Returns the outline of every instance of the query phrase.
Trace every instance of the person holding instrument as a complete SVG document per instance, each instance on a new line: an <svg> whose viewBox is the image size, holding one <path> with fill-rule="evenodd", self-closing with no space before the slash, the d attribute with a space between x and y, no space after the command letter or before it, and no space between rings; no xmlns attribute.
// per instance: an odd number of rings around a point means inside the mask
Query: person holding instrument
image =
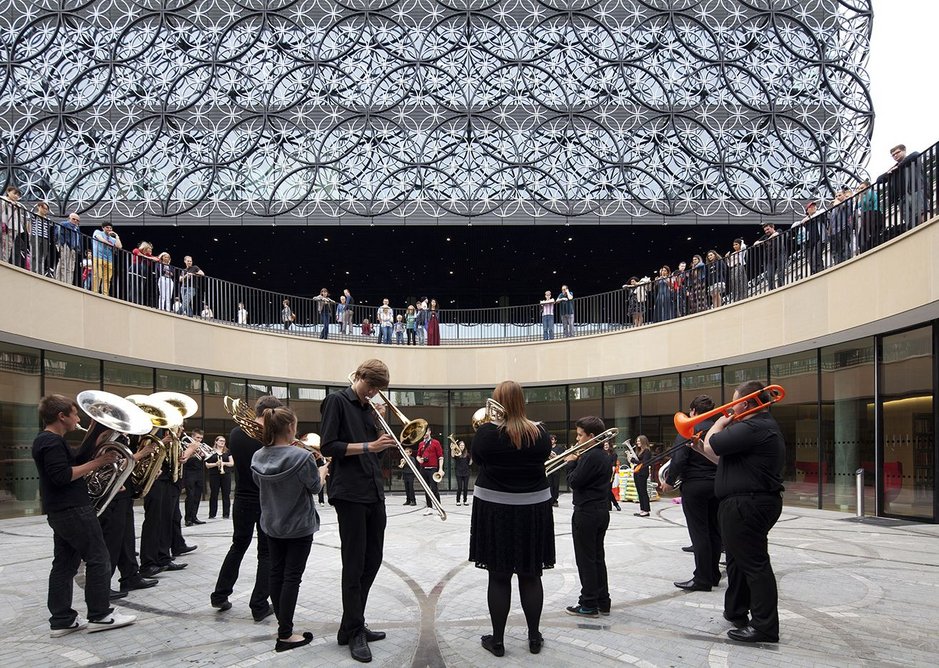
<svg viewBox="0 0 939 668"><path fill-rule="evenodd" d="M263 421L262 448L253 454L251 466L252 476L259 489L261 511L260 524L268 538L271 559L270 570L270 595L279 628L274 651L283 652L309 644L313 638L313 633L294 634L293 629L293 618L302 577L311 548L314 535L320 524L313 497L322 487L326 466L322 459L315 460L305 448L293 446L296 440L297 420L295 413L288 407L265 408L260 417Z"/></svg>
<svg viewBox="0 0 939 668"><path fill-rule="evenodd" d="M222 498L223 518L228 519L230 515L230 498L233 462L231 454L226 445L226 436L218 435L215 440L213 454L205 460L205 465L209 472L210 495L209 508L209 519L215 519L217 515L219 495L221 491Z"/></svg>
<svg viewBox="0 0 939 668"><path fill-rule="evenodd" d="M444 462L442 446L439 441L433 438L431 430L428 426L417 452L417 460L420 464L422 477L438 503L440 499L439 487L434 475L438 474L442 479ZM435 514L430 494L425 491L425 498L426 508L424 514L429 515Z"/></svg>
<svg viewBox="0 0 939 668"><path fill-rule="evenodd" d="M398 446L395 438L388 434L379 435L375 414L370 401L379 391L388 387L390 380L388 368L380 359L369 359L359 365L354 374L352 386L326 396L321 407L321 453L331 458L330 469L329 502L336 509L341 543L342 574L341 579L343 613L337 636L338 645L349 645L352 658L363 663L371 661L371 652L368 643L383 639L386 633L369 630L365 622L365 612L369 591L382 562L386 512L384 501L384 485L379 455L384 450Z"/></svg>
<svg viewBox="0 0 939 668"><path fill-rule="evenodd" d="M638 517L648 517L651 509L648 488L649 470L648 466L652 457L649 439L644 435L639 435L636 439L636 454L639 460L630 462L641 466L638 471L634 472L634 482L639 501L640 511L633 514Z"/></svg>
<svg viewBox="0 0 939 668"><path fill-rule="evenodd" d="M544 468L552 447L550 437L543 424L533 422L526 417L524 396L521 386L513 381L504 381L495 388L492 398L504 408L504 418L497 424L491 421L480 425L472 445L473 457L479 468L474 490L470 535L469 558L477 567L488 570L488 604L492 625L492 634L481 636L481 645L496 657L505 655L504 633L511 603L511 582L513 574L517 575L520 599L528 628L529 651L535 654L541 651L544 641L539 629L544 597L541 577L543 570L555 566L555 548L551 493ZM609 481L609 467L605 466L605 475Z"/></svg>
<svg viewBox="0 0 939 668"><path fill-rule="evenodd" d="M734 391L732 414L719 416L702 441L692 441L692 447L716 463L715 494L720 500L718 518L726 552L728 585L724 605L724 617L738 628L728 630L728 637L739 642L779 642L778 596L777 585L768 552L768 533L781 515L783 486L782 473L785 461L785 445L779 426L767 409L773 398L759 381L747 381Z"/></svg>

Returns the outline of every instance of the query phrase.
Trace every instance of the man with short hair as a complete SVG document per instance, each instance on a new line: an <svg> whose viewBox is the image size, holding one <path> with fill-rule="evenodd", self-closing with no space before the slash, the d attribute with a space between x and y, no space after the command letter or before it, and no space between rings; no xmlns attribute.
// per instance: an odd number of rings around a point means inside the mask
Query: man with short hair
<svg viewBox="0 0 939 668"><path fill-rule="evenodd" d="M560 294L555 303L557 312L561 319L563 332L565 337L570 337L574 336L574 325L575 315L573 301L574 297L567 285L563 285Z"/></svg>
<svg viewBox="0 0 939 668"><path fill-rule="evenodd" d="M443 474L444 457L441 443L433 437L431 429L428 427L417 452L417 460L421 468L422 477L438 502L440 501L440 496L438 484L434 478L434 474ZM434 513L430 495L425 492L425 500L426 506L425 515L430 515Z"/></svg>
<svg viewBox="0 0 939 668"><path fill-rule="evenodd" d="M114 273L114 248L122 249L121 241L117 233L113 231L113 225L109 222L104 222L99 230L95 231L93 235L93 258L92 281L92 291L106 296L110 294L111 281Z"/></svg>
<svg viewBox="0 0 939 668"><path fill-rule="evenodd" d="M353 331L352 329L353 325L354 311L353 307L355 302L348 288L343 289L343 295L345 299L345 309L342 314L342 334L351 335Z"/></svg>
<svg viewBox="0 0 939 668"><path fill-rule="evenodd" d="M924 165L919 152L914 151L908 154L905 144L899 144L890 149L891 157L895 160L895 164L877 179L876 184L887 183L889 202L898 204L898 210L901 220L909 228L923 222L929 213L929 202L923 197L927 182ZM890 227L897 227L900 221Z"/></svg>
<svg viewBox="0 0 939 668"><path fill-rule="evenodd" d="M205 468L203 460L198 452L187 460L183 467L183 480L187 496L185 503L185 526L201 525L206 523L197 517L204 491ZM200 429L194 429L189 433L194 442L201 444L205 433Z"/></svg>
<svg viewBox="0 0 939 668"><path fill-rule="evenodd" d="M763 257L764 275L768 290L773 290L777 285L782 286L785 282L785 269L786 257L783 246L783 239L777 231L774 224L766 221L762 226L764 234L754 243L754 247L759 247Z"/></svg>
<svg viewBox="0 0 939 668"><path fill-rule="evenodd" d="M582 587L577 605L567 607L566 612L574 616L596 618L601 614L609 615L611 607L604 542L610 519L611 499L611 469L609 457L601 445L596 445L580 455L572 454L565 458L567 479L573 495L572 534L576 564ZM585 416L575 423L577 444L584 443L605 431L605 425L599 417Z"/></svg>
<svg viewBox="0 0 939 668"><path fill-rule="evenodd" d="M77 451L69 448L64 437L79 426L78 405L64 395L52 394L42 398L38 408L44 428L33 442L32 455L38 469L42 505L53 534L54 553L48 586L48 606L50 613L50 637L59 637L87 628L92 633L134 624L136 616L115 613L109 604L111 568L108 552L85 479L86 475L117 460L118 454L112 450L92 459L97 442L88 437ZM85 598L87 606L88 621L83 620L72 607L74 577L82 560L85 564Z"/></svg>
<svg viewBox="0 0 939 668"><path fill-rule="evenodd" d="M716 463L715 494L720 500L718 515L720 530L726 552L728 586L724 603L724 618L736 625L727 636L738 642L779 642L778 590L768 551L768 534L781 514L783 485L782 473L786 456L785 444L779 426L768 411L769 397L764 393L754 398L740 400L765 389L759 381L747 381L734 391L732 411L737 416L753 411L744 417L730 417L723 415L715 421L703 441L694 442L692 447Z"/></svg>
<svg viewBox="0 0 939 668"><path fill-rule="evenodd" d="M194 316L193 304L196 294L198 277L202 277L206 275L199 267L194 265L192 257L188 255L184 257L184 267L179 276L180 286L180 293L182 300L182 313L190 317Z"/></svg>
<svg viewBox="0 0 939 668"><path fill-rule="evenodd" d="M54 277L61 282L75 285L77 280L76 267L76 261L81 251L82 241L79 228L80 218L78 212L72 212L67 219L56 226L55 238L59 259L56 265Z"/></svg>

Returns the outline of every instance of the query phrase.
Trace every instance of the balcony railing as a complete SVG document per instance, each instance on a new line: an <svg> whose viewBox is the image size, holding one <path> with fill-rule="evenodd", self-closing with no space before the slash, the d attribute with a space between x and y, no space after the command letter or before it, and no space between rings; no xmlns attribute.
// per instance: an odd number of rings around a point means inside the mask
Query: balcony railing
<svg viewBox="0 0 939 668"><path fill-rule="evenodd" d="M825 209L786 230L724 257L657 277L644 277L616 290L554 303L478 309L444 309L419 312L418 322L427 321L417 343L438 341L429 330L439 329L439 345L492 345L589 335L643 326L725 306L805 278L868 251L932 217L937 203L936 144L841 204ZM186 268L163 264L156 258L117 248L99 231L96 239L36 213L21 203L0 196L2 227L0 259L45 276L147 307L173 312L183 317L201 317L258 330L277 331L291 335L323 338L324 322L328 338L357 342L383 340L377 306L354 304L345 319L337 315L337 305L306 297L259 289L211 277L187 274ZM393 327L386 340L398 343ZM393 308L394 315L406 316L406 310ZM362 327L367 318L371 327Z"/></svg>

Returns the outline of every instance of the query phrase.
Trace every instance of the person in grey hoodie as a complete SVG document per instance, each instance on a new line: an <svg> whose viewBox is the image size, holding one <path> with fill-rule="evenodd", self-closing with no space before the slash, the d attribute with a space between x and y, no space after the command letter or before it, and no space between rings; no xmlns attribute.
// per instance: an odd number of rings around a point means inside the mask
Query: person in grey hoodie
<svg viewBox="0 0 939 668"><path fill-rule="evenodd" d="M325 474L325 463L319 460L320 467L307 450L292 445L296 439L297 417L289 407L266 408L262 413L264 446L253 455L251 466L252 474L259 490L261 511L260 525L268 537L270 553L270 592L272 604L278 623L278 634L274 651L281 652L309 644L313 637L313 633L294 634L293 629L293 618L302 577L311 548L313 535L319 529L319 520L313 497L321 488Z"/></svg>

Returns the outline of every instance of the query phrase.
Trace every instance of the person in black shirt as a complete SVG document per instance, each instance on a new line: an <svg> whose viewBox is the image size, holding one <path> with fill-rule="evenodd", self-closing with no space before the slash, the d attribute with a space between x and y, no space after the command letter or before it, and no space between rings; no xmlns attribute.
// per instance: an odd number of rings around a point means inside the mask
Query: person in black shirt
<svg viewBox="0 0 939 668"><path fill-rule="evenodd" d="M198 519L198 511L204 491L205 471L204 460L197 454L188 459L183 466L183 480L187 495L185 503L185 522L187 527L206 523ZM189 433L194 441L201 443L204 437L204 432L200 429L194 429Z"/></svg>
<svg viewBox="0 0 939 668"><path fill-rule="evenodd" d="M550 476L550 485L552 504L555 508L559 506L560 483L563 472L559 469ZM550 437L551 441L551 456L556 456L561 454L565 451L564 447L558 444L556 435L552 434Z"/></svg>
<svg viewBox="0 0 939 668"><path fill-rule="evenodd" d="M609 454L602 448L594 446L581 455L572 454L565 459L567 480L573 494L572 536L577 567L582 587L578 605L566 607L566 613L576 616L596 618L600 614L609 615L611 606L605 557L604 542L610 519L610 500L611 470ZM593 416L580 418L576 423L577 443L581 444L605 431L604 423L600 418Z"/></svg>
<svg viewBox="0 0 939 668"><path fill-rule="evenodd" d="M217 436L214 442L214 453L205 460L205 465L209 473L210 488L209 519L215 519L217 515L219 494L221 491L222 501L223 519L228 519L230 515L230 502L231 482L233 475L233 462L231 454L226 445L226 436Z"/></svg>
<svg viewBox="0 0 939 668"><path fill-rule="evenodd" d="M613 489L613 479L616 474L619 463L619 458L615 450L614 444L610 439L603 443L602 449L609 459L609 464L611 469L609 494L611 503L617 511L622 511L615 493Z"/></svg>
<svg viewBox="0 0 939 668"><path fill-rule="evenodd" d="M260 515L261 511L258 488L254 481L250 467L254 453L262 448L263 444L250 436L240 427L235 427L230 433L228 444L237 474L237 480L232 511L232 544L221 566L215 587L211 595L211 605L221 611L227 611L233 606L228 599L238 578L241 563L255 533L257 537L257 569L255 581L249 604L255 621L260 622L274 613L269 600L269 590L270 558L267 537L260 525ZM276 408L284 405L276 397L269 395L258 398L255 404L255 415L261 415L267 408ZM258 417L259 433L263 423Z"/></svg>
<svg viewBox="0 0 939 668"><path fill-rule="evenodd" d="M785 458L785 445L778 423L764 408L734 421L729 416L721 416L709 430L703 443L697 442L692 446L716 463L715 494L721 499L718 517L727 558L728 589L725 596L724 617L738 627L727 632L731 639L744 642L779 642L778 598L777 585L768 552L767 536L781 514L783 485L782 474ZM764 386L755 380L739 385L734 394L733 412L738 415L757 406L755 400L739 401L741 397L763 390ZM768 405L770 397L761 397L763 405Z"/></svg>
<svg viewBox="0 0 939 668"><path fill-rule="evenodd" d="M352 387L327 395L321 407L321 451L323 456L332 458L329 470L329 503L336 508L341 544L342 573L341 577L343 612L337 636L338 645L349 644L351 656L362 663L372 661L368 643L383 639L386 633L369 630L365 622L365 612L369 591L381 565L386 518L382 470L378 455L383 451L396 445L395 439L386 433L380 436L370 399L390 383L388 367L380 360L370 359L360 364L355 373Z"/></svg>
<svg viewBox="0 0 939 668"><path fill-rule="evenodd" d="M409 505L416 506L415 484L415 474L402 458L399 465L402 470L402 477L405 489L406 499L403 505ZM419 469L420 465L413 454L412 447L405 447L405 453L407 457L411 458L412 463Z"/></svg>
<svg viewBox="0 0 939 668"><path fill-rule="evenodd" d="M634 473L634 482L641 510L633 515L640 517L649 517L651 508L648 489L649 471L648 464L652 457L651 449L649 439L644 435L639 435L636 439L636 454L639 459L632 462L633 465L642 464L642 468L638 472Z"/></svg>
<svg viewBox="0 0 939 668"><path fill-rule="evenodd" d="M713 586L717 586L721 576L719 567L721 544L718 516L719 502L714 492L714 480L717 466L703 455L689 448L679 448L673 455L665 480L659 485L665 494L680 485L682 508L691 540L695 561L693 576L690 580L672 583L678 588L690 591L710 591ZM700 415L714 409L714 402L706 395L699 395L693 399L690 405L689 416ZM706 420L696 427L699 433L707 433L714 420ZM675 446L685 441L685 437L677 436Z"/></svg>
<svg viewBox="0 0 939 668"><path fill-rule="evenodd" d="M457 505L460 505L460 498L462 493L462 505L466 506L469 505L467 501L468 487L470 472L470 468L472 461L470 453L464 441L460 440L458 443L459 453L453 458L458 486L456 499Z"/></svg>
<svg viewBox="0 0 939 668"><path fill-rule="evenodd" d="M96 439L88 438L77 451L69 448L64 437L79 425L78 406L74 401L62 395L54 394L41 398L39 411L44 427L34 441L31 453L38 469L42 505L53 533L54 555L49 579L47 605L50 612L50 637L60 637L87 627L90 632L114 629L134 623L137 617L115 613L109 605L111 566L107 548L85 480L86 475L117 460L117 452L108 452L92 459ZM86 565L85 599L88 611L88 623L81 619L72 607L74 577L82 560Z"/></svg>

